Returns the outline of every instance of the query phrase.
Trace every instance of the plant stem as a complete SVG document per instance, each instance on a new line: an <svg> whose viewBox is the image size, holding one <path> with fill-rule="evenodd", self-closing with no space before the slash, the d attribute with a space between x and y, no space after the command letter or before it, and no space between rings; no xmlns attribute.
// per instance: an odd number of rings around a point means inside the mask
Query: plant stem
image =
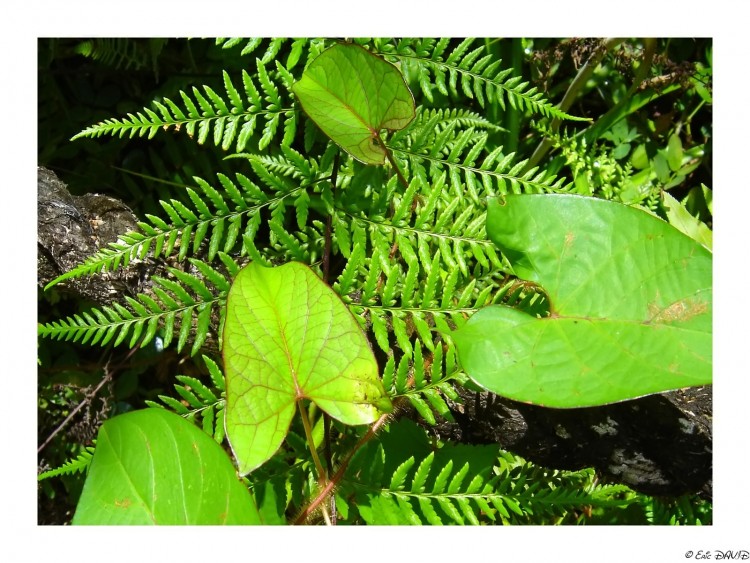
<svg viewBox="0 0 750 563"><path fill-rule="evenodd" d="M297 400L297 405L302 419L303 425L308 443L318 474L319 479L323 484L327 479L326 473L319 458L312 434L312 430L307 412L303 406L301 401Z"/></svg>
<svg viewBox="0 0 750 563"><path fill-rule="evenodd" d="M344 459L336 472L309 505L303 509L294 522L294 525L303 524L308 517L320 506L325 509L324 501L332 494L336 485L342 479L351 460L356 452L366 443L375 436L377 432L391 416L390 414L383 414L378 420L369 427L367 431L347 455ZM394 403L394 413L396 409Z"/></svg>
<svg viewBox="0 0 750 563"><path fill-rule="evenodd" d="M105 365L105 375L93 391L88 394L84 398L55 429L39 447L37 453L39 454L51 441L70 421L88 402L94 398L102 387L111 380L111 375L107 370Z"/></svg>
<svg viewBox="0 0 750 563"><path fill-rule="evenodd" d="M382 148L385 150L386 156L389 162L394 169L397 176L404 189L408 189L409 186L407 181L403 175L400 169L395 160L392 156L391 151L387 147L378 134L376 138Z"/></svg>
<svg viewBox="0 0 750 563"><path fill-rule="evenodd" d="M327 474L331 474L333 472L332 461L331 438L330 436L331 428L331 418L327 413L323 412L324 430L324 455L326 463Z"/></svg>
<svg viewBox="0 0 750 563"><path fill-rule="evenodd" d="M308 415L306 410L302 404L302 401L297 401L297 405L301 416L307 440L318 475L318 481L323 490L327 490L330 488L326 472L322 465L316 449L312 434L312 430ZM326 506L321 504L321 509L325 521L327 525L332 525L332 523Z"/></svg>
<svg viewBox="0 0 750 563"><path fill-rule="evenodd" d="M332 211L327 217L325 236L324 250L322 262L323 280L327 285L329 282L331 246L332 244ZM334 157L331 178L331 187L332 195L335 190L337 179L340 157L340 153L338 150Z"/></svg>
<svg viewBox="0 0 750 563"><path fill-rule="evenodd" d="M607 52L611 50L624 40L621 38L611 38L603 41L600 46L582 67L570 85L558 107L563 111L569 109L577 95L591 76ZM539 144L530 158L523 171L527 171L537 165L552 146L552 142L545 137ZM553 119L549 130L553 133L557 131L561 122L560 119Z"/></svg>
<svg viewBox="0 0 750 563"><path fill-rule="evenodd" d="M111 353L110 357L103 367L104 375L100 383L96 386L94 390L87 394L84 398L55 429L38 448L38 455L52 440L88 402L96 396L103 386L112 380L112 372L110 366ZM114 368L117 369L126 361L139 349L140 344L130 350L126 356L124 361Z"/></svg>
<svg viewBox="0 0 750 563"><path fill-rule="evenodd" d="M642 60L636 71L633 82L627 92L619 102L601 117L590 127L582 133L587 143L591 143L618 121L626 116L630 111L634 111L639 105L633 103L636 98L643 99L645 92L638 92L639 87L647 77L652 65L656 47L656 40L652 38L647 38L643 40L644 42L644 51ZM661 94L667 93L667 89L662 89ZM651 100L653 96L649 95L645 98Z"/></svg>
<svg viewBox="0 0 750 563"><path fill-rule="evenodd" d="M329 285L331 255L332 237L332 223L333 209L327 216L325 235L325 241L323 257L323 281ZM323 412L324 428L324 453L328 474L332 473L332 459L330 433L331 423L329 415ZM337 151L334 157L331 179L331 189L332 195L335 191L340 159L340 152ZM335 505L332 506L333 518L334 525L336 521L335 512Z"/></svg>
<svg viewBox="0 0 750 563"><path fill-rule="evenodd" d="M509 105L503 112L497 100L493 100L490 116L494 123L507 129L501 136L497 135L502 139L501 143L506 154L518 152L520 135L521 119L523 115L523 108L515 108ZM523 76L523 61L524 57L523 42L522 38L515 38L505 41L492 43L492 51L487 44L488 51L497 57L509 62L515 76Z"/></svg>

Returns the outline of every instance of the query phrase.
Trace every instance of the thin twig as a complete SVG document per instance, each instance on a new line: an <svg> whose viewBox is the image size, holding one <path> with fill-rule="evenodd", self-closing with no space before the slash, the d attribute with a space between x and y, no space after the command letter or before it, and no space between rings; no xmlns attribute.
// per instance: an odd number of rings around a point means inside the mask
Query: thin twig
<svg viewBox="0 0 750 563"><path fill-rule="evenodd" d="M326 473L320 461L314 442L311 425L306 411L301 401L297 401L297 406L300 413L305 433L315 466L318 474L319 480L324 483L326 479Z"/></svg>
<svg viewBox="0 0 750 563"><path fill-rule="evenodd" d="M562 100L558 106L559 109L565 112L570 108L576 96L591 76L606 54L624 40L621 38L611 38L602 41L587 62L583 65L574 79L568 88ZM551 147L552 143L549 139L545 137L536 148L523 170L527 171L538 164ZM557 131L562 121L558 118L554 118L549 129L553 133Z"/></svg>
<svg viewBox="0 0 750 563"><path fill-rule="evenodd" d="M323 280L327 285L329 282L331 249L332 243L332 213L329 213L327 217L325 234L324 251L322 260ZM334 192L336 185L338 170L339 166L340 152L337 151L334 157L331 179L331 191Z"/></svg>
<svg viewBox="0 0 750 563"><path fill-rule="evenodd" d="M323 272L323 281L329 285L332 238L332 223L333 211L327 217L325 235L325 243L322 266ZM324 448L323 452L329 476L333 471L332 460L331 437L330 439L331 423L328 413L323 412L324 428ZM331 178L331 188L332 194L335 191L340 157L340 152L335 153ZM332 516L330 523L335 525L337 520L335 509L335 505L332 501L331 512Z"/></svg>
<svg viewBox="0 0 750 563"><path fill-rule="evenodd" d="M318 506L325 507L324 502L333 492L336 484L341 480L351 460L356 452L366 443L376 435L378 431L392 415L383 413L377 421L370 426L366 432L344 459L335 474L331 477L317 496L310 504L303 509L294 522L295 525L303 524L309 516L316 510Z"/></svg>
<svg viewBox="0 0 750 563"><path fill-rule="evenodd" d="M72 418L88 403L95 397L102 387L112 379L112 374L109 369L109 359L104 366L104 376L94 390L87 394L84 398L54 430L48 437L38 448L38 454L44 449L61 430L65 428Z"/></svg>
<svg viewBox="0 0 750 563"><path fill-rule="evenodd" d="M301 401L297 401L298 409L300 413L307 440L318 475L318 482L324 490L328 490L328 475L322 465L317 452L312 434L312 428L306 410L303 406ZM327 507L323 504L321 508L326 525L332 525L331 519L328 513Z"/></svg>
<svg viewBox="0 0 750 563"><path fill-rule="evenodd" d="M378 143L380 144L385 151L388 160L395 171L401 184L403 185L404 189L408 189L409 186L407 181L403 175L401 171L391 153L391 152L380 137L378 134L377 139Z"/></svg>
<svg viewBox="0 0 750 563"><path fill-rule="evenodd" d="M114 368L110 369L111 353L103 367L104 375L102 380L93 391L87 394L84 398L71 412L55 429L42 444L38 447L38 455L52 440L70 421L86 404L92 400L106 383L112 380L113 373L125 364L135 353L140 347L140 343L127 353L123 361L117 364Z"/></svg>

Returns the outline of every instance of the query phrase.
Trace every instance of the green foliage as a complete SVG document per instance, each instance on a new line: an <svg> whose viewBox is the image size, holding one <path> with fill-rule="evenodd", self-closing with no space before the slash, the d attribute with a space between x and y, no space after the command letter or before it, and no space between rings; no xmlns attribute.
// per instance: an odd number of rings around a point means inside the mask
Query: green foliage
<svg viewBox="0 0 750 563"><path fill-rule="evenodd" d="M464 327L451 335L458 345L462 364L474 381L486 389L517 400L559 408L591 406L620 401L667 390L710 384L712 369L712 253L665 222L643 211L600 199L568 195L508 196L501 201L490 202L487 223L490 236L512 263L516 275L539 285L548 295L551 315L539 318L510 307L488 307L474 315ZM537 225L544 223L543 233Z"/></svg>
<svg viewBox="0 0 750 563"><path fill-rule="evenodd" d="M166 43L166 39L153 38L138 41L122 38L95 38L81 41L73 47L73 52L100 62L105 65L118 69L138 69L149 66L156 70L155 62Z"/></svg>
<svg viewBox="0 0 750 563"><path fill-rule="evenodd" d="M668 525L703 525L712 522L712 507L710 503L696 498L692 495L684 495L675 499L664 499L652 498L646 503L645 511L648 522L653 524Z"/></svg>
<svg viewBox="0 0 750 563"><path fill-rule="evenodd" d="M105 135L153 138L158 131L173 128L177 130L184 129L188 135L202 145L211 137L215 145L227 150L234 144L238 152L244 150L257 128L262 123L261 137L257 143L258 150L262 150L273 141L278 131L283 131L286 139L294 136L296 129L296 120L289 98L290 75L278 64L279 72L272 78L262 62L256 61L256 82L248 71L243 71L239 90L233 83L228 73L223 73L225 91L221 95L208 86L203 86L203 92L194 86L190 94L180 90L181 105L168 98L154 102L154 109L147 108L121 119L109 119L87 128L72 138L90 137L95 138ZM281 92L286 92L287 98L282 98Z"/></svg>
<svg viewBox="0 0 750 563"><path fill-rule="evenodd" d="M210 357L203 355L202 358L209 373L212 385L208 386L194 376L176 375L179 384L174 384L179 400L169 395L158 395L161 403L150 400L144 401L149 407L158 408L167 408L197 424L218 443L223 443L225 436L224 413L226 402L225 378L221 369Z"/></svg>
<svg viewBox="0 0 750 563"><path fill-rule="evenodd" d="M124 111L126 117L104 119L74 135L75 144L110 137L103 146L126 139L150 144L149 164L137 173L162 179L170 191L154 208L143 205L140 226L48 285L60 289L72 278L104 274L137 261L166 262L169 277L152 277L147 291L108 306L97 306L39 326L40 336L92 345L143 347L159 338L164 349L204 357L212 384L192 375L179 375L174 394L156 393L163 406L196 424L221 445L234 381L243 368L233 364L241 354L227 349L226 326L241 326L247 319L231 319L227 301L245 264L270 267L301 261L333 289L366 335L378 361L384 389L399 415L412 406L413 417L429 426L451 418L451 406L460 400L457 389L468 381L450 334L484 306L503 304L533 316L549 314L551 299L537 287L515 278L513 261L487 237L487 201L506 194L581 193L640 205L662 214L660 190L680 185L699 169L690 167L706 153L673 141L663 144L669 174L658 174L658 151L645 168L634 157L639 148L622 148L646 137L592 123L564 112L496 55L488 42L442 39L357 39L357 52L376 66L386 61L390 77L397 68L415 101L414 119L394 128L378 119L365 123L368 140L375 139L388 158L383 166L363 166L334 132L318 129L297 86L334 40L281 39L217 39L213 46L225 63L210 85L179 84L146 107ZM300 410L284 439L244 481L264 523L332 518L331 492L342 523L582 523L587 513L617 521L628 507L643 508L646 498L622 487L597 485L593 471L562 472L539 468L495 447L470 448L436 439L434 454L422 429L382 417L369 428L348 426L323 414L326 406L301 401L304 393L293 396ZM530 148L519 142L512 153L498 143L499 115L512 116L527 127L533 118L561 152L542 165L529 160ZM710 226L710 189L680 197L688 213ZM364 98L379 106L385 99L365 85ZM571 129L560 134L549 120L566 119ZM634 109L620 111L613 123L637 117ZM227 383L217 361L223 349ZM317 461L316 449L325 450L326 466ZM606 157L607 173L592 174ZM134 192L140 191L133 177L124 176ZM261 397L242 408L260 408ZM710 68L702 68L699 79L710 77Z"/></svg>
<svg viewBox="0 0 750 563"><path fill-rule="evenodd" d="M494 446L447 445L436 451L431 449L426 433L409 421L401 421L390 428L388 435L360 450L350 466L336 497L339 509L353 519L356 513L366 524L475 524L495 524L558 523L583 507L608 508L624 507L630 503L621 496L627 487L595 485L589 471L569 472L554 471L535 466ZM409 437L409 449L404 448L403 437Z"/></svg>
<svg viewBox="0 0 750 563"><path fill-rule="evenodd" d="M223 449L195 426L174 413L160 409L144 409L115 417L105 422L100 430L90 470L73 520L74 524L184 525L249 524L262 524L256 508L247 490L236 478L233 465Z"/></svg>
<svg viewBox="0 0 750 563"><path fill-rule="evenodd" d="M383 411L389 412L393 409L379 379L377 363L365 337L352 316L334 292L313 272L303 264L291 262L275 268L266 268L256 263L248 264L236 277L227 301L227 316L224 328L223 353L227 387L226 432L242 475L248 473L269 459L279 447L287 434L297 405L303 399L309 399L332 417L347 424L367 424L375 422Z"/></svg>
<svg viewBox="0 0 750 563"><path fill-rule="evenodd" d="M221 192L199 177L194 178L196 189L185 188L192 204L187 205L177 200L160 203L169 221L154 215L147 215L148 222L139 222L140 232L132 232L121 236L119 241L93 255L80 265L52 281L47 287L51 287L64 280L100 272L110 271L120 266L125 266L135 259L143 259L148 256L154 259L164 256L176 255L177 260L183 261L188 254L197 254L205 243L208 247L203 251L210 262L222 248L225 254L233 250L241 234L253 237L259 227L262 209L283 209L285 199L299 194L305 188L301 186L290 187L272 176L272 172L258 161L254 166L256 174L268 186L268 190L261 189L243 174L236 174L236 183L221 173L217 177ZM219 256L226 266L231 258ZM251 252L243 247L244 253Z"/></svg>
<svg viewBox="0 0 750 563"><path fill-rule="evenodd" d="M406 38L394 44L387 40L375 40L376 49L390 59L402 63L404 74L408 81L417 82L427 101L432 102L434 89L444 96L455 98L465 97L476 100L480 107L497 103L502 110L506 110L506 100L512 109L550 117L578 120L582 119L561 111L546 99L543 94L517 76L512 76L512 69L502 67L503 61L492 56L484 45L476 45L476 39L467 38L450 49L452 41L448 38L434 39L430 38L414 39Z"/></svg>
<svg viewBox="0 0 750 563"><path fill-rule="evenodd" d="M38 480L42 480L62 475L69 474L81 473L87 470L91 462L95 448L94 446L89 446L76 458L67 462L61 466L55 469L38 474Z"/></svg>
<svg viewBox="0 0 750 563"><path fill-rule="evenodd" d="M167 269L174 279L154 277L153 295L141 294L134 298L125 296L128 307L115 302L112 307L95 308L67 319L40 326L39 335L78 342L105 345L112 341L116 347L130 337L128 347L147 346L161 330L163 346L168 346L172 341L177 329L177 351L181 351L193 333L191 354L195 354L200 349L209 333L212 310L223 302L230 283L223 275L202 261L190 257L190 262L200 274L195 275L173 268ZM228 267L237 267L230 256L223 255L223 264ZM209 281L214 291L206 285L205 280Z"/></svg>
<svg viewBox="0 0 750 563"><path fill-rule="evenodd" d="M383 164L387 155L380 138L380 130L387 129L392 131L404 129L414 117L414 100L401 74L396 67L356 45L338 44L326 50L311 63L299 81L294 84L293 90L304 110L322 131L342 148L355 158L367 164Z"/></svg>

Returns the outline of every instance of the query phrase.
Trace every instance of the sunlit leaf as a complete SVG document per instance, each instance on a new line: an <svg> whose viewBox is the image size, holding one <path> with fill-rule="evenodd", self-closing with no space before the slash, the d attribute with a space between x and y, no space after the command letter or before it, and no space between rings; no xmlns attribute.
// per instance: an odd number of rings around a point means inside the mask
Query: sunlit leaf
<svg viewBox="0 0 750 563"><path fill-rule="evenodd" d="M711 383L712 357L712 257L710 251L665 222L641 210L605 200L567 195L512 195L488 205L487 233L511 262L517 276L538 284L548 293L552 315L540 319L509 307L493 306L480 310L459 330L453 333L462 365L471 378L486 389L517 400L555 407L578 407L604 404L668 390Z"/></svg>
<svg viewBox="0 0 750 563"><path fill-rule="evenodd" d="M104 423L99 432L94 455L72 524L190 525L245 524L262 524L255 502L245 486L240 482L230 458L218 443L197 427L180 416L165 409L154 408L132 412L112 418Z"/></svg>
<svg viewBox="0 0 750 563"><path fill-rule="evenodd" d="M355 158L367 164L383 164L386 156L385 149L377 142L381 129L401 130L415 117L415 107L413 97L398 69L383 59L354 44L337 44L320 54L308 67L302 77L292 88L307 115L336 143Z"/></svg>
<svg viewBox="0 0 750 563"><path fill-rule="evenodd" d="M298 400L309 399L330 415L344 423L354 425L374 422L383 412L392 408L378 375L378 366L368 342L357 322L336 294L308 266L293 262L271 269L254 262L242 269L234 281L227 300L227 311L223 337L227 396L226 427L228 437L242 474L248 473L269 459L279 447L287 434Z"/></svg>
<svg viewBox="0 0 750 563"><path fill-rule="evenodd" d="M706 247L712 250L712 233L705 223L690 214L686 207L678 201L667 192L662 192L662 204L664 208L670 224Z"/></svg>

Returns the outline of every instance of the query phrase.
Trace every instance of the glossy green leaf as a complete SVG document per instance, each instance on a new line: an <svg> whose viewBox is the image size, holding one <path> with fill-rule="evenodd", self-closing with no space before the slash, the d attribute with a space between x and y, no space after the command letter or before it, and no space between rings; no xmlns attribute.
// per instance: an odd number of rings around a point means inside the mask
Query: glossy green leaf
<svg viewBox="0 0 750 563"><path fill-rule="evenodd" d="M681 140L679 134L675 133L669 137L667 148L667 158L669 166L672 171L676 171L680 169L683 160L684 152Z"/></svg>
<svg viewBox="0 0 750 563"><path fill-rule="evenodd" d="M642 210L599 199L568 195L509 195L504 202L490 201L486 228L489 236L503 251L519 277L539 284L548 293L552 315L540 319L504 306L493 306L480 310L459 330L452 334L458 348L460 361L471 378L483 388L513 399L553 407L577 407L599 405L673 389L711 383L712 257L708 250L667 223Z"/></svg>
<svg viewBox="0 0 750 563"><path fill-rule="evenodd" d="M96 448L72 524L175 525L262 524L253 498L238 478L230 458L218 443L190 422L167 410L152 408L123 414L106 421L99 431Z"/></svg>
<svg viewBox="0 0 750 563"><path fill-rule="evenodd" d="M707 225L691 214L686 207L665 191L662 194L662 204L665 210L667 218L671 225L703 245L710 250L712 249L712 232Z"/></svg>
<svg viewBox="0 0 750 563"><path fill-rule="evenodd" d="M354 44L338 44L322 52L308 67L301 78L292 88L307 115L336 143L355 158L367 164L383 164L386 156L385 150L377 141L381 129L401 130L415 117L414 99L398 69L383 59Z"/></svg>
<svg viewBox="0 0 750 563"><path fill-rule="evenodd" d="M344 423L354 425L374 422L382 412L392 408L378 375L378 366L368 342L355 319L337 295L308 266L294 262L268 269L254 262L243 268L235 279L228 295L223 344L227 394L226 427L228 437L242 474L248 473L269 459L279 447L287 434L298 400L309 399L330 415Z"/></svg>

